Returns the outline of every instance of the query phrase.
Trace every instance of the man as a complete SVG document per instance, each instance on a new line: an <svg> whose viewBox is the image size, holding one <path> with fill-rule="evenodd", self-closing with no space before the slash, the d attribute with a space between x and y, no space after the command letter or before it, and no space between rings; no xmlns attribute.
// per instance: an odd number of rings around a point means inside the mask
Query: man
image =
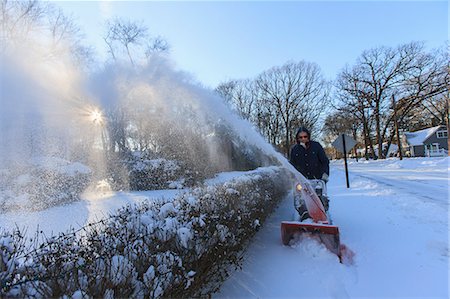
<svg viewBox="0 0 450 299"><path fill-rule="evenodd" d="M318 142L310 140L310 133L306 128L302 127L297 131L296 138L297 144L291 148L290 162L302 175L308 179L321 179L326 182L328 181L329 173L329 161L322 147ZM294 203L302 221L310 217L304 201L299 199L294 199ZM328 211L329 205L329 200L327 196L320 191L319 197L321 200L326 211Z"/></svg>
<svg viewBox="0 0 450 299"><path fill-rule="evenodd" d="M302 175L308 179L321 179L327 182L329 177L329 161L322 146L318 142L310 140L310 132L306 128L302 127L297 131L296 138L297 144L291 148L290 162Z"/></svg>

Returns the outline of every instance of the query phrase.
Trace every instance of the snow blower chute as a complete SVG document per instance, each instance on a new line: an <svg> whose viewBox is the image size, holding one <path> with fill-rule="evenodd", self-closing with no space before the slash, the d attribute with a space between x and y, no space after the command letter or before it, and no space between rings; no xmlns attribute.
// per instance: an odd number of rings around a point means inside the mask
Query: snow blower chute
<svg viewBox="0 0 450 299"><path fill-rule="evenodd" d="M289 245L290 240L297 234L309 234L313 236L317 236L320 240L329 250L337 255L342 263L343 246L340 245L339 230L337 226L332 225L324 207L328 205L328 198L326 192L326 186L324 181L320 180L309 180L309 183L303 184L299 183L295 186L294 197L294 205L299 214L300 221L283 221L281 224L281 237L284 245Z"/></svg>

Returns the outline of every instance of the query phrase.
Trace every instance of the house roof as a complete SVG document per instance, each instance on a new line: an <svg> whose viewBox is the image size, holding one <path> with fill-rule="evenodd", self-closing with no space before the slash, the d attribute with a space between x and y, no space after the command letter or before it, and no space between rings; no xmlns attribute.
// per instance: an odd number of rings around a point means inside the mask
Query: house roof
<svg viewBox="0 0 450 299"><path fill-rule="evenodd" d="M413 132L406 132L404 133L406 137L407 141L409 145L414 146L423 145L424 142L437 131L442 127L440 126L435 126L437 127L433 127Z"/></svg>

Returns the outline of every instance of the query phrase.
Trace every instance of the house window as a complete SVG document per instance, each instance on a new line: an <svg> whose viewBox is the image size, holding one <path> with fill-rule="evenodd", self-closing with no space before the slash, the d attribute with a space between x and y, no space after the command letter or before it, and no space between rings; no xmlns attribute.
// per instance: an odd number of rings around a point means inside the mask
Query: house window
<svg viewBox="0 0 450 299"><path fill-rule="evenodd" d="M448 133L447 130L442 130L444 131L438 131L437 134L437 138L446 138L448 137Z"/></svg>

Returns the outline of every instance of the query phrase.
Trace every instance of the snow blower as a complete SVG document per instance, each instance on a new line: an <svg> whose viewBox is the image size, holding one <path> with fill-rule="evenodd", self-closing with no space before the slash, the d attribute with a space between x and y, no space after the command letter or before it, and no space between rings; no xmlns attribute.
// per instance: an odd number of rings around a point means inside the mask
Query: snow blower
<svg viewBox="0 0 450 299"><path fill-rule="evenodd" d="M289 245L291 239L297 234L308 234L319 239L326 247L329 250L338 256L341 262L343 262L343 255L347 248L340 244L339 232L339 228L331 223L326 211L324 204L328 209L328 200L325 182L321 180L310 180L305 184L298 183L295 187L294 196L294 205L299 214L299 221L283 221L281 224L281 237L284 245Z"/></svg>

